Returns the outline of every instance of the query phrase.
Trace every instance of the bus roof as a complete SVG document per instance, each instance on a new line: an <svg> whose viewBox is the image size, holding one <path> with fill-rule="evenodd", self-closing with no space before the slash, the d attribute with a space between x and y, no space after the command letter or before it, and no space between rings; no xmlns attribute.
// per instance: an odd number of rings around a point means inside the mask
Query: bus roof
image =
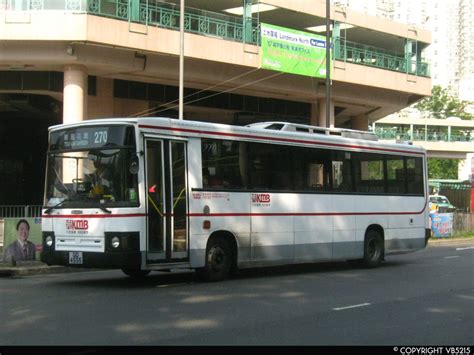
<svg viewBox="0 0 474 355"><path fill-rule="evenodd" d="M136 125L142 130L169 135L189 136L251 141L275 143L294 145L305 145L318 146L340 150L359 150L378 151L390 154L427 154L423 147L400 143L384 143L369 139L363 139L364 135L371 133L369 132L341 129L334 129L334 132L356 132L353 137L334 134L314 134L314 132L306 132L294 130L284 130L264 129L268 125L263 123L241 126L198 121L181 120L163 117L140 117L136 118L113 118L86 120L78 123L57 125L49 127L50 131L87 125L122 124L131 124ZM313 127L319 130L328 130L323 127L300 125L306 127ZM286 122L277 122L281 124L289 124Z"/></svg>

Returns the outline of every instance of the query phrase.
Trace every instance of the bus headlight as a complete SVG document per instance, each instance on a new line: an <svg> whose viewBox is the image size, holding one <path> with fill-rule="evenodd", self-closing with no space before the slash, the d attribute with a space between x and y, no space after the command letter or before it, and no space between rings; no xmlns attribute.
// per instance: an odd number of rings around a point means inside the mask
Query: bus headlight
<svg viewBox="0 0 474 355"><path fill-rule="evenodd" d="M140 248L140 232L125 232L111 231L109 232L105 232L105 251L108 252L118 253L129 252L139 252Z"/></svg>
<svg viewBox="0 0 474 355"><path fill-rule="evenodd" d="M117 237L113 237L111 240L111 244L113 248L118 248L120 245L120 239Z"/></svg>
<svg viewBox="0 0 474 355"><path fill-rule="evenodd" d="M51 247L53 244L53 238L51 236L47 236L45 240L46 245L49 247Z"/></svg>

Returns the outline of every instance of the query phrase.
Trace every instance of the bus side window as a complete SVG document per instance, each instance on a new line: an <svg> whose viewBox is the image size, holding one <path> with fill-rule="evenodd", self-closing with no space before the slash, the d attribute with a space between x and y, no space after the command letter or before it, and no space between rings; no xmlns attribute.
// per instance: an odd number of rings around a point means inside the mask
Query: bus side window
<svg viewBox="0 0 474 355"><path fill-rule="evenodd" d="M423 195L423 163L421 158L408 158L406 162L407 164L407 170L406 168L407 174L406 174L408 193L411 194L416 194Z"/></svg>
<svg viewBox="0 0 474 355"><path fill-rule="evenodd" d="M343 152L337 151L339 152L333 152L332 167L332 182L333 190L339 192L352 192L352 182L351 165L350 154Z"/></svg>
<svg viewBox="0 0 474 355"><path fill-rule="evenodd" d="M308 185L312 190L321 191L323 190L324 184L324 165L321 163L311 163L310 165L309 163L308 181Z"/></svg>

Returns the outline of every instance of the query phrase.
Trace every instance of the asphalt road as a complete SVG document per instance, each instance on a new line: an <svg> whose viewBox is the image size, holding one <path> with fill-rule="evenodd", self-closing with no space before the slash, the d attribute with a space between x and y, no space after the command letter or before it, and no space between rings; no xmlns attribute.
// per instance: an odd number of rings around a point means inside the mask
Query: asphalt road
<svg viewBox="0 0 474 355"><path fill-rule="evenodd" d="M0 279L0 345L279 345L469 345L473 343L474 327L474 239L460 243L432 245L422 251L410 254L389 257L382 267L370 270L353 268L346 263L315 264L244 271L231 279L220 283L200 283L194 280L194 273L152 273L145 281L138 282L130 279L119 271L98 271L40 275Z"/></svg>

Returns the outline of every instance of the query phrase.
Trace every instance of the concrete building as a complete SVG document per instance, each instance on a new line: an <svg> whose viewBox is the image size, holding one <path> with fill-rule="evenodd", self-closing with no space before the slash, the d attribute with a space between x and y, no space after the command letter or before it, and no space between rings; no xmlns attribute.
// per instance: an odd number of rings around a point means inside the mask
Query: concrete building
<svg viewBox="0 0 474 355"><path fill-rule="evenodd" d="M431 45L424 53L426 60L431 63L431 72L432 84L452 88L453 94L458 95L461 100L474 101L474 2L470 0L419 0L415 1L407 0L334 0L334 2L356 11L360 11L370 15L388 19L394 21L409 24L428 29L432 34L433 41Z"/></svg>
<svg viewBox="0 0 474 355"><path fill-rule="evenodd" d="M94 118L148 115L177 117L178 77L180 42L178 1L98 0L0 0L0 200L5 204L41 203L47 126L60 122L68 123ZM267 0L261 4L248 0L222 0L218 1L186 0L184 50L185 119L241 124L272 120L283 120L326 126L326 109L330 112L330 126L366 129L370 123L408 106L431 93L431 82L428 64L423 59L425 50L432 41L428 30L375 17L338 6L331 7L332 33L334 45L332 68L332 96L329 108L325 105L325 80L262 69L259 25L265 23L303 31L324 32L325 16L325 0L303 0L299 1Z"/></svg>
<svg viewBox="0 0 474 355"><path fill-rule="evenodd" d="M461 0L460 4L459 21L460 25L459 46L459 95L461 100L474 101L474 19L474 2L471 0Z"/></svg>

